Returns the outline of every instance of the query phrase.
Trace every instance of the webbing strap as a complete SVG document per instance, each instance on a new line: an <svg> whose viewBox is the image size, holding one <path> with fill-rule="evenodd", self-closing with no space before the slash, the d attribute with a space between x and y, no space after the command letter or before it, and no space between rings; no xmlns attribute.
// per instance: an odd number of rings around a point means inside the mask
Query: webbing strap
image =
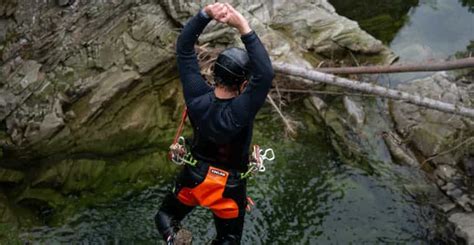
<svg viewBox="0 0 474 245"><path fill-rule="evenodd" d="M179 143L178 142L178 140L182 133L187 116L187 109L185 106L182 115L181 121L180 123L174 139L173 144Z"/></svg>

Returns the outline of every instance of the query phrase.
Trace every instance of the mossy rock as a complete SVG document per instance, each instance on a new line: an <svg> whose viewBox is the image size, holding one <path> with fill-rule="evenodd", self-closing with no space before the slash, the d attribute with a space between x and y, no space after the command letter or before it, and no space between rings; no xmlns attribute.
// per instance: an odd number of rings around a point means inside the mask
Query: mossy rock
<svg viewBox="0 0 474 245"><path fill-rule="evenodd" d="M66 203L65 198L57 191L52 189L46 188L34 188L26 187L22 192L16 199L15 202L22 205L35 207L48 208L58 208L63 207Z"/></svg>
<svg viewBox="0 0 474 245"><path fill-rule="evenodd" d="M24 173L19 171L9 169L1 168L0 169L0 183L20 183L24 178Z"/></svg>
<svg viewBox="0 0 474 245"><path fill-rule="evenodd" d="M15 224L9 223L0 223L0 240L2 244L13 245L19 245L26 244L19 238L20 236L20 232Z"/></svg>
<svg viewBox="0 0 474 245"><path fill-rule="evenodd" d="M91 190L97 187L99 181L105 170L106 166L106 161L99 161L83 160L81 159L72 164L68 177L62 187L62 191L67 193L70 192L82 191L87 190Z"/></svg>
<svg viewBox="0 0 474 245"><path fill-rule="evenodd" d="M76 213L82 208L108 202L127 193L135 192L156 184L158 180L171 178L177 169L167 158L167 147L164 146L158 150L144 149L111 158L97 159L68 159L53 163L43 164L30 187L26 187L16 200L21 206L39 208L48 208L52 210L50 217L45 221L49 224L59 224L66 218Z"/></svg>

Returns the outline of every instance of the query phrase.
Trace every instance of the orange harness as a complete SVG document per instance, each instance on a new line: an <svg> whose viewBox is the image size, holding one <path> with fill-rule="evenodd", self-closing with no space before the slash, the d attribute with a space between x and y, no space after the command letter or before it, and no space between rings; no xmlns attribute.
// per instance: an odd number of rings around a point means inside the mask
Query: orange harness
<svg viewBox="0 0 474 245"><path fill-rule="evenodd" d="M197 205L209 208L218 218L229 219L238 217L239 212L239 208L236 202L232 199L223 197L224 192L229 175L228 172L221 169L210 166L204 181L194 188L183 187L179 192L177 198L184 204L190 206L197 206Z"/></svg>

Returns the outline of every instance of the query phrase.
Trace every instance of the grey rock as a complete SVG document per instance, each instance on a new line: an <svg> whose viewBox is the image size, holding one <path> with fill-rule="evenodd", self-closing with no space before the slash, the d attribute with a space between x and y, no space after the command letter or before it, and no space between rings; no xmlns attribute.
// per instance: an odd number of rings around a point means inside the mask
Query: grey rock
<svg viewBox="0 0 474 245"><path fill-rule="evenodd" d="M140 78L140 76L137 72L133 71L129 71L123 72L115 67L101 74L92 80L96 80L99 85L94 91L88 103L89 105L89 110L85 117L82 119L82 123L86 122L92 118L97 116L104 110L104 106L115 96L119 93L125 91L132 85L134 81Z"/></svg>
<svg viewBox="0 0 474 245"><path fill-rule="evenodd" d="M75 111L67 111L65 114L65 120L70 121L76 118L77 117L75 113L73 112Z"/></svg>
<svg viewBox="0 0 474 245"><path fill-rule="evenodd" d="M404 138L412 145L423 155L427 157L435 155L448 150L460 144L464 139L458 135L469 135L469 132L473 132L474 128L468 126L472 120L433 110L430 110L402 102L396 102L392 102L391 113L397 127L397 131L403 133ZM412 93L417 93L423 96L433 98L450 103L456 104L462 102L466 106L470 107L469 97L465 90L455 85L453 78L444 73L437 73L430 77L416 80L398 85L400 90ZM463 156L459 151L453 151L438 156L430 161L436 164L447 164L454 166L459 163Z"/></svg>
<svg viewBox="0 0 474 245"><path fill-rule="evenodd" d="M462 165L463 165L466 175L470 177L474 177L474 156L467 156L463 158Z"/></svg>
<svg viewBox="0 0 474 245"><path fill-rule="evenodd" d="M161 7L156 4L146 4L139 7L136 14L136 18L133 23L131 30L131 35L135 41L144 41L158 46L167 45L174 42L178 34L177 32L173 30L174 27L171 21L167 18L167 14L163 10Z"/></svg>
<svg viewBox="0 0 474 245"><path fill-rule="evenodd" d="M123 51L121 47L117 44L112 41L105 43L99 47L97 54L95 58L95 64L96 66L105 70L109 69L111 66L115 65L119 66L125 64L125 56Z"/></svg>
<svg viewBox="0 0 474 245"><path fill-rule="evenodd" d="M128 53L132 50L136 48L138 44L138 42L133 39L126 31L122 36L122 41L125 48Z"/></svg>
<svg viewBox="0 0 474 245"><path fill-rule="evenodd" d="M62 7L64 7L70 5L73 0L57 0L57 4Z"/></svg>
<svg viewBox="0 0 474 245"><path fill-rule="evenodd" d="M19 102L19 98L14 95L10 92L6 90L0 89L0 120L2 120L15 109Z"/></svg>
<svg viewBox="0 0 474 245"><path fill-rule="evenodd" d="M285 1L275 11L270 24L272 28L285 32L288 37L292 37L302 48L313 50L317 53L325 53L341 51L341 49L346 49L357 53L372 54L380 54L379 63L391 63L397 57L387 49L383 44L360 29L357 23L346 18L340 18L335 11L334 8L325 1L300 1L297 5L292 1ZM298 15L294 11L294 6L298 6Z"/></svg>
<svg viewBox="0 0 474 245"><path fill-rule="evenodd" d="M440 165L436 168L435 173L435 175L442 179L446 181L450 181L457 173L457 170L449 165Z"/></svg>
<svg viewBox="0 0 474 245"><path fill-rule="evenodd" d="M467 194L465 194L460 197L457 197L455 200L457 204L461 206L464 210L468 212L472 212L471 201L471 200Z"/></svg>
<svg viewBox="0 0 474 245"><path fill-rule="evenodd" d="M364 123L365 119L365 114L361 105L357 103L353 100L348 97L349 96L344 96L343 101L343 103L348 114L352 122L359 126L360 126Z"/></svg>
<svg viewBox="0 0 474 245"><path fill-rule="evenodd" d="M383 137L385 143L390 152L391 155L394 161L399 164L416 167L420 166L413 152L403 144L402 145L402 141L398 135L394 132L384 132ZM441 186L444 185L444 181L443 183L437 185Z"/></svg>
<svg viewBox="0 0 474 245"><path fill-rule="evenodd" d="M447 183L445 181L441 179L437 179L436 182L437 185L439 186L443 186Z"/></svg>
<svg viewBox="0 0 474 245"><path fill-rule="evenodd" d="M453 188L455 189L448 190L446 191L447 195L457 200L458 199L460 199L463 194L463 191L462 190L458 188Z"/></svg>
<svg viewBox="0 0 474 245"><path fill-rule="evenodd" d="M327 104L320 98L317 96L311 96L310 99L311 104L321 113L327 108Z"/></svg>
<svg viewBox="0 0 474 245"><path fill-rule="evenodd" d="M456 188L456 185L450 182L448 183L444 186L441 187L441 189L446 191L450 191Z"/></svg>
<svg viewBox="0 0 474 245"><path fill-rule="evenodd" d="M447 213L454 209L456 206L457 205L451 202L448 203L441 204L437 204L436 206L437 208L445 213Z"/></svg>
<svg viewBox="0 0 474 245"><path fill-rule="evenodd" d="M449 217L449 221L455 225L455 231L456 235L464 239L468 245L474 245L474 213L454 213Z"/></svg>
<svg viewBox="0 0 474 245"><path fill-rule="evenodd" d="M229 2L234 3L243 14L250 19L252 27L255 27L256 21L277 31L280 36L280 40L272 40L272 42L280 42L285 39L292 39L300 48L314 50L314 53L333 53L352 51L361 55L368 54L375 54L376 63L392 63L396 57L393 53L380 42L359 28L357 23L337 14L333 6L326 0L319 0L311 1L299 0L295 1L283 0L275 1L261 0L251 1L251 4L242 4L242 1L234 0ZM166 0L161 2L167 12L174 20L183 24L198 10L202 7L204 3L200 5L195 2L188 1L187 4L181 4L177 1ZM292 52L284 52L284 55L294 55L295 51L293 48ZM216 30L211 27L207 31L211 32ZM257 32L261 35L262 31L258 28ZM268 50L278 50L272 47ZM283 52L277 51L278 54ZM289 60L294 61L290 57Z"/></svg>
<svg viewBox="0 0 474 245"><path fill-rule="evenodd" d="M137 67L140 73L145 73L149 71L157 66L161 63L172 58L175 55L171 52L154 46L150 44L145 42L141 42L133 52L130 57L132 61Z"/></svg>
<svg viewBox="0 0 474 245"><path fill-rule="evenodd" d="M39 80L41 64L33 60L28 60L23 63L8 79L8 80L12 94L19 95L25 91L29 86L33 84Z"/></svg>
<svg viewBox="0 0 474 245"><path fill-rule="evenodd" d="M38 143L43 140L47 140L48 139L62 128L65 124L63 118L64 116L61 107L58 100L55 107L60 109L56 109L56 111L53 111L46 115L41 123L38 125L37 130L32 130L26 133L25 132L25 137L29 142L34 144Z"/></svg>

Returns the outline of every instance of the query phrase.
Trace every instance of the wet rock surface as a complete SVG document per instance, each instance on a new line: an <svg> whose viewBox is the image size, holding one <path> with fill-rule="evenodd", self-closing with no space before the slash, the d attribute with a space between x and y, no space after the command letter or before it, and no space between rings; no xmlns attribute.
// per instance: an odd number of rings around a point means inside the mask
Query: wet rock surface
<svg viewBox="0 0 474 245"><path fill-rule="evenodd" d="M474 213L467 214L463 213L454 213L449 217L449 221L455 224L455 231L457 235L465 239L467 243L467 244L471 245L474 244Z"/></svg>
<svg viewBox="0 0 474 245"><path fill-rule="evenodd" d="M363 166L366 159L381 160L389 156L393 162L413 168L413 171L426 170L426 174L445 197L438 200L433 200L433 205L448 216L457 213L468 216L472 214L474 207L474 188L472 176L472 158L474 146L474 128L472 119L444 113L396 101L385 102L381 100L351 96L323 96L314 96L307 100L308 109L316 111L315 119L326 126L333 146L345 161ZM407 82L399 85L399 89L415 94L432 98L450 103L472 107L472 97L468 81L473 78L460 77L445 73L437 73L432 76L422 79ZM463 232L473 232L469 226L464 225L465 220L449 219L454 226L462 227ZM406 188L413 197L419 194L419 190L415 188ZM455 234L470 243L468 236L460 236L459 232ZM334 89L336 94L342 94L346 93ZM365 168L370 169L374 167L369 164Z"/></svg>
<svg viewBox="0 0 474 245"><path fill-rule="evenodd" d="M472 235L474 231L472 218L474 207L474 187L472 179L472 157L474 153L474 134L473 119L457 116L413 106L402 102L391 102L391 114L394 120L396 129L400 136L413 151L417 153L420 160L420 168L430 166L435 182L438 186L452 202L439 208L450 215L449 219L456 227L456 234L466 240L468 244L473 244L474 240ZM469 88L464 81L465 77L456 80L453 76L443 73L438 73L428 78L411 81L399 86L400 89L450 103L472 107L472 97L469 92Z"/></svg>

